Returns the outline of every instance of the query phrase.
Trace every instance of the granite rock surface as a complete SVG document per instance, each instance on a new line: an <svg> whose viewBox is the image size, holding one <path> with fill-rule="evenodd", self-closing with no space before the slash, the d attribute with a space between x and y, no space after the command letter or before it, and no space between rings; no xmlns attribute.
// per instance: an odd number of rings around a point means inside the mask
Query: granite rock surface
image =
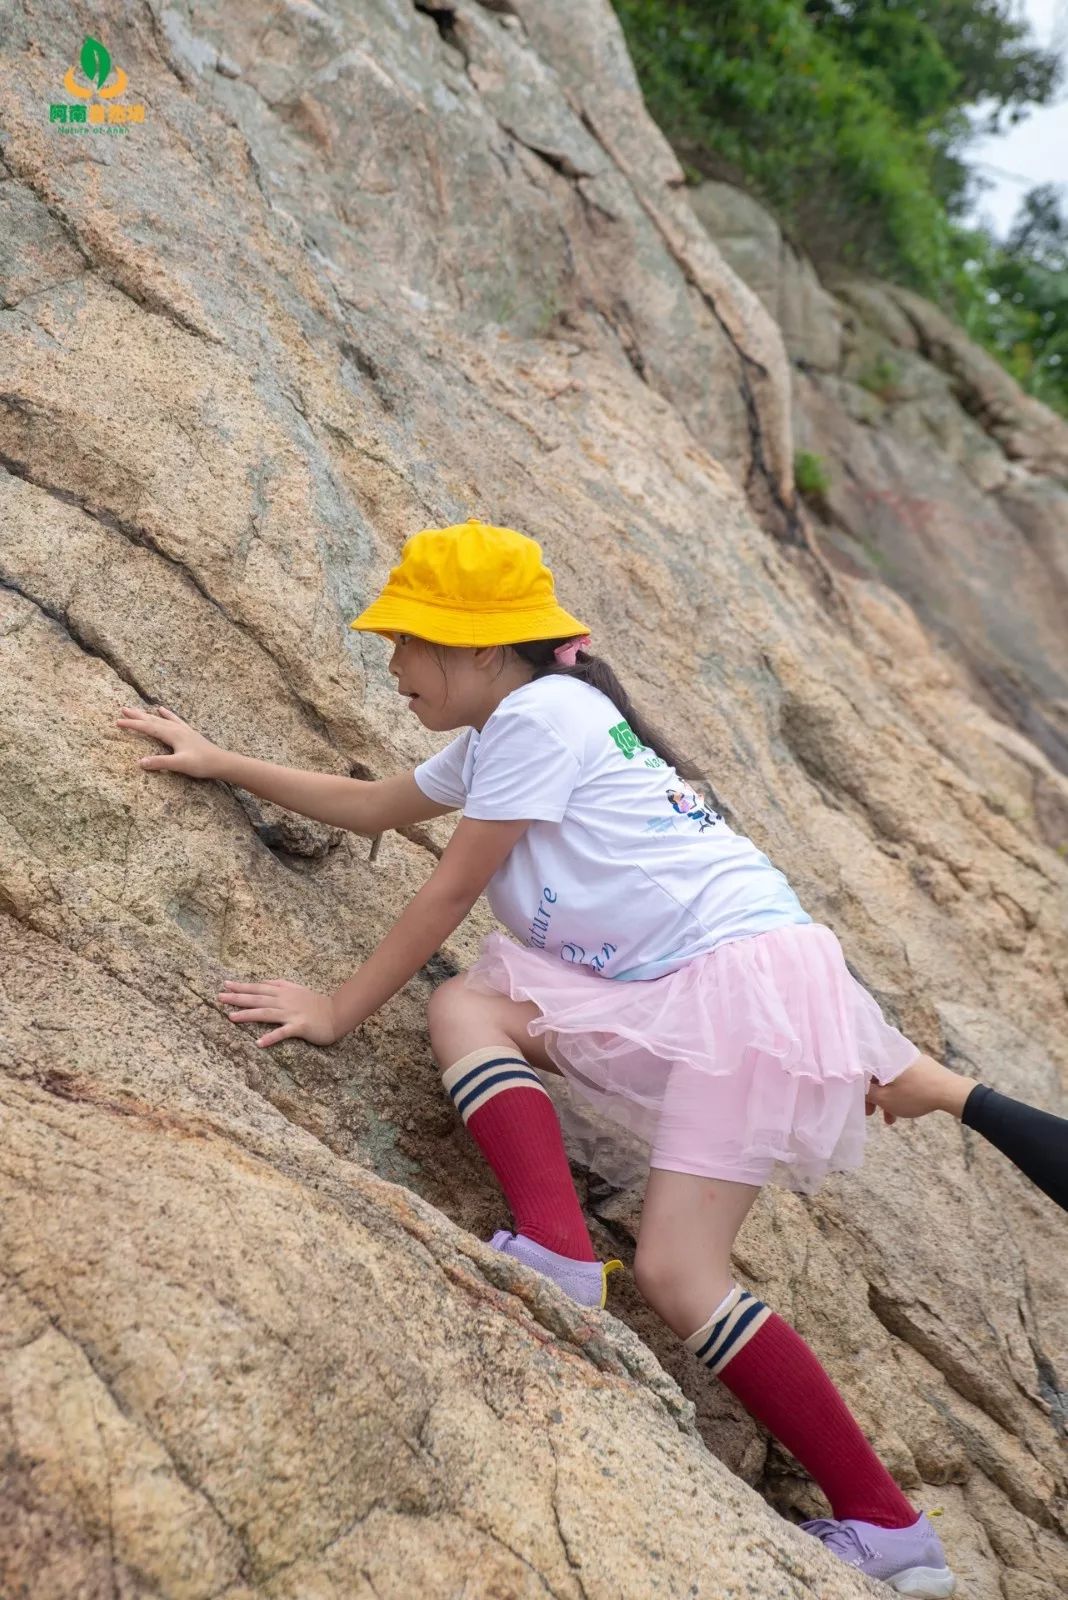
<svg viewBox="0 0 1068 1600"><path fill-rule="evenodd" d="M96 5L39 4L3 16L0 127L0 1407L0 1594L43 1600L352 1600L555 1595L560 1600L852 1597L877 1592L789 1522L827 1509L798 1466L684 1355L618 1275L605 1313L586 1312L478 1240L506 1221L496 1190L441 1090L424 1023L432 989L472 960L493 921L482 904L392 1002L331 1050L293 1041L262 1051L215 1003L226 975L336 986L372 951L434 867L455 823L447 816L368 842L230 787L137 768L144 743L113 725L122 704L167 705L222 745L283 764L379 778L440 748L396 698L385 641L345 627L381 586L410 532L479 515L533 534L600 653L842 943L855 973L923 1050L1063 1115L1068 1105L1068 668L1065 615L1068 431L923 302L879 283L821 284L749 205L689 188L643 104L617 22L604 0ZM871 1131L866 1165L807 1199L765 1190L737 1242L737 1274L811 1342L905 1490L939 1519L966 1600L1054 1600L1068 1588L1064 1412L1068 1335L1063 1215L969 1130L938 1117ZM569 1130L598 1250L630 1257L642 1193L606 1133ZM86 34L103 41L145 115L122 133L49 121ZM803 446L836 468L822 506L797 495L793 456Z"/></svg>

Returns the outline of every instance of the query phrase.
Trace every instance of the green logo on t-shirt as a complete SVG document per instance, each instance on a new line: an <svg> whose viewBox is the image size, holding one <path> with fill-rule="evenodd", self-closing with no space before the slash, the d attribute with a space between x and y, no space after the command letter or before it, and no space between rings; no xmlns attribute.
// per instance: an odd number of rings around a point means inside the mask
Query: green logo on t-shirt
<svg viewBox="0 0 1068 1600"><path fill-rule="evenodd" d="M643 747L626 720L622 720L609 730L609 734L616 744L621 753L629 760Z"/></svg>
<svg viewBox="0 0 1068 1600"><path fill-rule="evenodd" d="M609 730L609 734L622 754L629 760L641 751L648 749L638 738L626 720L622 720ZM666 765L663 759L651 752L644 764L649 767L661 767Z"/></svg>

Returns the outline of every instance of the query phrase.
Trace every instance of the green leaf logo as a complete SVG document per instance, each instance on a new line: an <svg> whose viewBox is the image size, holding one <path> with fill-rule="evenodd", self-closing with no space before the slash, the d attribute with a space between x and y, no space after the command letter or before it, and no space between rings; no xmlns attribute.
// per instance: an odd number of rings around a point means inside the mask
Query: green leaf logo
<svg viewBox="0 0 1068 1600"><path fill-rule="evenodd" d="M84 40L80 55L80 65L83 73L87 80L96 82L102 88L111 70L111 58L105 46L94 38L87 36Z"/></svg>

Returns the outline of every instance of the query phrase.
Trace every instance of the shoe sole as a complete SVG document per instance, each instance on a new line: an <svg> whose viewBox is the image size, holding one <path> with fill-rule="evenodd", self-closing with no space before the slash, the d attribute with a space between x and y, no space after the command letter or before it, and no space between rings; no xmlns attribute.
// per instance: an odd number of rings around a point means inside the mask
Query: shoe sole
<svg viewBox="0 0 1068 1600"><path fill-rule="evenodd" d="M947 1568L913 1567L897 1574L887 1580L890 1587L898 1593L919 1600L943 1600L956 1592L956 1580L954 1574Z"/></svg>

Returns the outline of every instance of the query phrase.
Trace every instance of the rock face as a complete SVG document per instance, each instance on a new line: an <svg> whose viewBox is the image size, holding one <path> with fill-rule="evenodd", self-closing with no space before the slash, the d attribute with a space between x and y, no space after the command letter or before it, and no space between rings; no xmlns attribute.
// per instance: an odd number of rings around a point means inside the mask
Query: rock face
<svg viewBox="0 0 1068 1600"><path fill-rule="evenodd" d="M904 595L930 632L966 667L975 698L1020 728L1061 772L1068 770L1068 423L1022 392L995 360L974 345L941 312L905 289L847 278L828 293L804 259L783 240L773 219L748 196L720 183L704 183L695 192L693 206L727 257L778 321L791 359L794 425L798 445L821 456L831 480L814 511L822 547L848 570L878 577ZM1064 818L1047 834L1051 843L1064 843Z"/></svg>
<svg viewBox="0 0 1068 1600"><path fill-rule="evenodd" d="M610 1314L587 1313L477 1240L503 1221L499 1197L443 1093L427 1042L424 1005L436 982L470 962L492 920L480 905L436 959L362 1028L328 1051L294 1040L261 1052L214 1001L228 974L335 986L373 950L441 854L451 817L386 835L381 849L230 788L137 768L142 743L112 725L123 703L167 704L221 744L289 765L384 777L439 747L398 707L383 641L347 630L414 530L479 514L531 533L622 679L843 943L856 973L919 1046L1006 1090L1064 1113L1068 1054L1066 430L922 302L880 284L819 285L752 209L720 222L730 196L694 196L643 106L615 18L603 0L405 3L67 7L48 1L4 20L0 154L0 953L2 1595L309 1600L430 1597L856 1596L874 1591L778 1514L826 1510L806 1478L614 1278ZM969 1131L939 1117L872 1131L864 1171L831 1180L814 1200L765 1190L737 1244L737 1273L813 1344L908 1494L943 1511L942 1531L968 1600L1053 1600L1068 1588L1063 1440L1068 1328L1063 1215ZM145 120L120 135L49 122L86 32L105 42ZM629 1252L641 1191L604 1184L612 1151L595 1135L574 1153L606 1157L583 1177L600 1252ZM819 516L800 504L792 486L795 439L836 469Z"/></svg>

